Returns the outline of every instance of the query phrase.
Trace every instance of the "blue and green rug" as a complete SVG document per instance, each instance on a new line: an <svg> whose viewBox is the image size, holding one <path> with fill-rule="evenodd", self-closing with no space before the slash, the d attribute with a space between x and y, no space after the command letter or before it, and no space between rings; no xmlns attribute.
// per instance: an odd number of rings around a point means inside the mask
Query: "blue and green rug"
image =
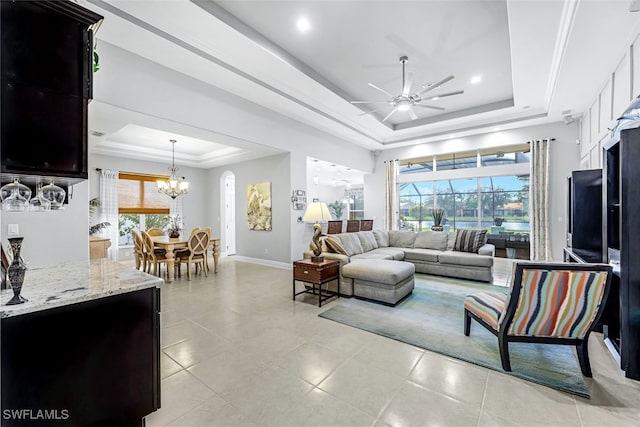
<svg viewBox="0 0 640 427"><path fill-rule="evenodd" d="M589 398L590 394L571 346L524 343L509 343L512 372L502 371L497 338L476 322L471 322L471 336L466 337L463 332L463 300L466 295L478 292L507 292L507 288L469 281L416 274L416 288L409 297L394 307L354 299L341 299L334 307L322 312L319 316L409 344L563 391Z"/></svg>

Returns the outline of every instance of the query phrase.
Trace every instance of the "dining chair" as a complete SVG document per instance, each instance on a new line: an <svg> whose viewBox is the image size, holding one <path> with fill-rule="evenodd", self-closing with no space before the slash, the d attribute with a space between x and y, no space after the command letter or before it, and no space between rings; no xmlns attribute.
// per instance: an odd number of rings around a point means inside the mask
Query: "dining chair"
<svg viewBox="0 0 640 427"><path fill-rule="evenodd" d="M327 234L335 234L342 233L343 221L341 220L329 220L328 223L327 230Z"/></svg>
<svg viewBox="0 0 640 427"><path fill-rule="evenodd" d="M132 234L134 239L134 254L136 269L140 270L142 266L142 271L146 271L146 256L144 248L144 244L142 236L134 230L132 230Z"/></svg>
<svg viewBox="0 0 640 427"><path fill-rule="evenodd" d="M150 234L146 231L142 231L141 233L143 241L146 264L145 272L150 273L151 265L153 265L153 274L159 276L160 276L161 264L166 264L166 251L154 248L154 244Z"/></svg>
<svg viewBox="0 0 640 427"><path fill-rule="evenodd" d="M588 377L592 376L588 353L588 341L589 335L603 311L611 283L612 267L604 264L550 263L518 263L515 267L515 273L510 293L486 292L469 295L464 299L464 334L469 337L471 320L475 320L497 337L502 366L505 371L511 371L511 367L508 348L510 342L526 342L548 344L575 345L581 370L584 376Z"/></svg>
<svg viewBox="0 0 640 427"><path fill-rule="evenodd" d="M146 231L150 236L162 236L165 234L164 231L159 228L151 228Z"/></svg>
<svg viewBox="0 0 640 427"><path fill-rule="evenodd" d="M347 226L346 231L347 233L352 232L356 232L360 231L360 220L347 220Z"/></svg>
<svg viewBox="0 0 640 427"><path fill-rule="evenodd" d="M372 231L373 229L373 220L365 219L361 220L360 221L360 231Z"/></svg>
<svg viewBox="0 0 640 427"><path fill-rule="evenodd" d="M191 264L194 264L196 268L196 275L198 272L198 266L200 266L206 277L207 275L207 271L205 267L206 259L206 250L209 244L209 236L205 230L199 230L191 235L188 240L187 247L188 245L188 252L181 252L177 255L176 262L178 275L182 274L179 266L183 263L187 263L187 270L188 280L191 280Z"/></svg>

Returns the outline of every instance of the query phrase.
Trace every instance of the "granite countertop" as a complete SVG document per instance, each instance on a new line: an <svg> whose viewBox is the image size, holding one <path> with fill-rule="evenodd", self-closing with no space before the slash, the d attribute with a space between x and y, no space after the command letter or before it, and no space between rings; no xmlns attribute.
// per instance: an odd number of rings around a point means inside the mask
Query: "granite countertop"
<svg viewBox="0 0 640 427"><path fill-rule="evenodd" d="M28 269L26 273L21 295L29 301L22 304L7 306L6 304L13 295L12 289L0 290L0 318L10 317L107 297L152 287L159 287L164 281L159 278L107 259L97 259L95 260Z"/></svg>

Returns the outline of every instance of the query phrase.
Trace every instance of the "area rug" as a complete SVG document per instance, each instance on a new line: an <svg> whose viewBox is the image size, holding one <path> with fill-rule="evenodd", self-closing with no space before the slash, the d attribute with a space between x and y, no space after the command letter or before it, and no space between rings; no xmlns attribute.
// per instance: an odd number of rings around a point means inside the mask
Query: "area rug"
<svg viewBox="0 0 640 427"><path fill-rule="evenodd" d="M505 372L501 366L497 338L476 322L472 320L470 337L466 337L463 332L464 313L463 300L466 295L478 292L507 292L507 288L469 281L416 274L416 288L411 295L395 307L391 307L355 299L341 299L334 307L322 312L319 316L432 351L576 395L589 398L590 394L571 346L524 343L509 343L512 372Z"/></svg>

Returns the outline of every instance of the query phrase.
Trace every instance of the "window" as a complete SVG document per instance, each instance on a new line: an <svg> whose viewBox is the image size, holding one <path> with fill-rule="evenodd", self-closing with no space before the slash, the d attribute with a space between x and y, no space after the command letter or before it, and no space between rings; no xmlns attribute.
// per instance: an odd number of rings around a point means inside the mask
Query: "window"
<svg viewBox="0 0 640 427"><path fill-rule="evenodd" d="M471 151L436 155L417 158L400 160L399 163L399 174L402 175L429 172L493 166L521 164L526 164L530 163L530 151L528 143L508 146L483 149Z"/></svg>
<svg viewBox="0 0 640 427"><path fill-rule="evenodd" d="M126 173L120 173L118 184L119 218L119 246L132 245L133 241L132 230L141 231L156 227L163 229L168 225L171 199L157 191L156 180L161 179L166 179L166 177Z"/></svg>
<svg viewBox="0 0 640 427"><path fill-rule="evenodd" d="M529 175L514 175L509 176L475 177L445 180L402 183L399 189L400 212L402 228L418 231L428 230L433 224L431 209L435 207L444 208L445 213L443 223L445 230L452 231L457 229L474 228L490 229L493 225L496 217L504 220L501 232L514 233L528 233L530 229L528 212L529 188Z"/></svg>
<svg viewBox="0 0 640 427"><path fill-rule="evenodd" d="M349 207L349 219L353 220L358 219L364 219L364 188L353 188L355 189L345 190L345 196L348 201Z"/></svg>

